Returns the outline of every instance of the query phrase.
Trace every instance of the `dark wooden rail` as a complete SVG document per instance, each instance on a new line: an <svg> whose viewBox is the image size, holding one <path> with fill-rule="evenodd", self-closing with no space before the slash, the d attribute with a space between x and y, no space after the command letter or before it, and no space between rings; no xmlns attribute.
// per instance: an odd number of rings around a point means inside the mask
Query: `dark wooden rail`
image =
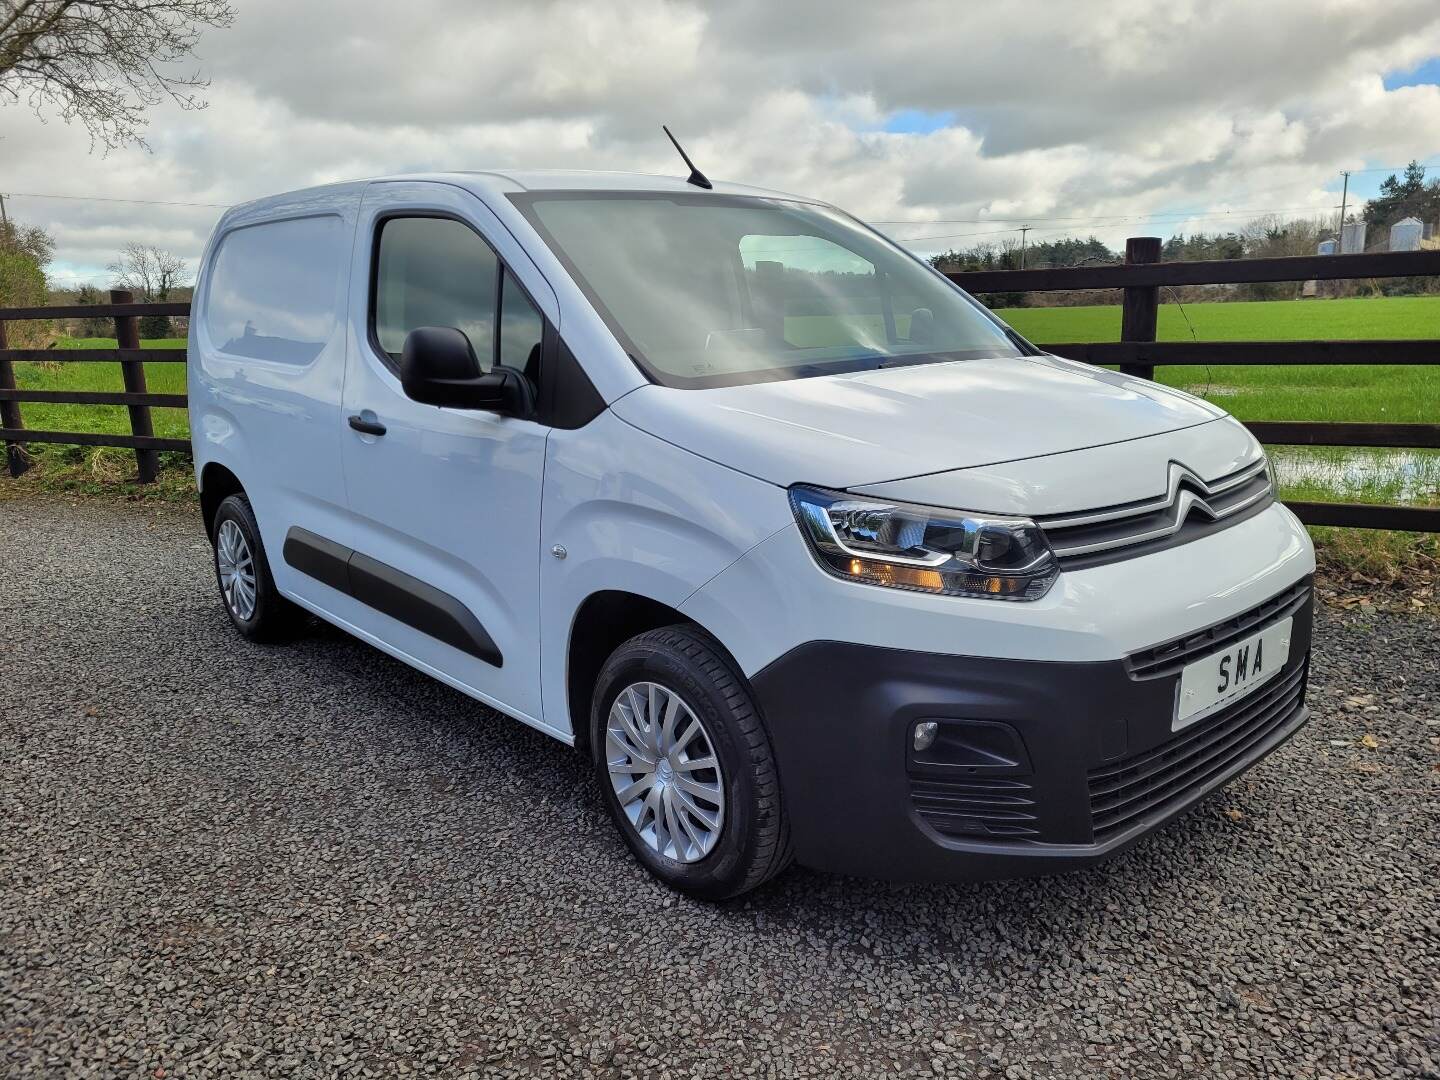
<svg viewBox="0 0 1440 1080"><path fill-rule="evenodd" d="M111 290L111 304L0 309L0 437L5 443L9 473L19 477L29 466L26 443L52 443L133 448L140 482L153 482L159 474L159 451L190 452L189 440L156 437L150 410L156 407L186 408L187 400L184 394L151 393L146 386L145 363L186 361L186 350L140 349L137 320L144 315L188 316L190 303L136 303L128 290ZM64 350L60 349L9 349L5 321L104 316L114 319L117 349ZM14 375L15 362L119 362L125 392L29 390L17 388ZM128 435L27 429L23 423L20 402L126 406L131 431Z"/></svg>
<svg viewBox="0 0 1440 1080"><path fill-rule="evenodd" d="M25 442L115 446L134 449L141 481L155 479L158 451L190 452L189 441L154 436L150 408L186 406L185 395L149 393L144 382L144 363L184 363L186 350L139 349L136 319L144 315L188 316L189 302L137 304L129 293L115 290L110 305L0 309L0 438L5 441L9 471L16 477L28 467ZM972 292L1123 288L1122 338L1119 342L1042 344L1050 352L1092 364L1116 366L1126 373L1152 379L1155 365L1440 364L1440 339L1353 341L1199 342L1155 342L1161 286L1440 274L1440 251L1177 263L1158 262L1159 240L1141 237L1127 241L1125 265L1026 270L951 273L946 276ZM1440 424L1256 422L1247 425L1262 442L1273 444L1413 448L1440 448ZM115 319L117 349L8 349L5 321L99 316ZM1440 508L1295 501L1286 503L1308 524L1440 532ZM28 361L71 363L120 362L125 380L125 392L18 390L12 365ZM132 433L120 435L33 430L23 426L20 402L127 406Z"/></svg>
<svg viewBox="0 0 1440 1080"><path fill-rule="evenodd" d="M1156 342L1160 288L1172 286L1440 275L1440 251L1429 251L1166 263L1158 261L1161 246L1158 238L1140 237L1127 240L1125 262L1119 265L948 273L948 277L972 293L1122 288L1121 341L1101 343L1038 343L1049 352L1091 364L1115 366L1128 375L1152 379L1156 365L1440 364L1440 340L1221 342ZM1440 448L1440 424L1256 422L1247 425L1260 441L1274 444L1401 448ZM1308 524L1440 532L1440 508L1304 502L1287 504Z"/></svg>
<svg viewBox="0 0 1440 1080"><path fill-rule="evenodd" d="M1341 255L1174 262L1158 262L1159 238L1140 237L1127 240L1127 260L1122 264L1017 270L971 271L946 274L971 292L1054 291L1117 288L1226 284L1249 284L1268 282L1440 275L1440 251L1390 252ZM1137 258L1131 246L1139 241L1139 251L1150 254L1147 242L1153 245L1154 258Z"/></svg>

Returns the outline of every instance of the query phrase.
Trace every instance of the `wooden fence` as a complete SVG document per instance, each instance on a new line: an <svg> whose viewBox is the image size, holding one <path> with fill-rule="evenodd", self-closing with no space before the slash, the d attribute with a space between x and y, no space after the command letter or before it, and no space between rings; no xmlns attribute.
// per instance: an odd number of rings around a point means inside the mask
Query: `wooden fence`
<svg viewBox="0 0 1440 1080"><path fill-rule="evenodd" d="M5 440L10 475L19 476L28 465L25 442L120 446L134 449L140 481L151 482L158 473L158 451L189 451L189 441L155 437L150 416L151 407L186 407L185 395L148 393L145 382L144 363L186 361L185 349L140 349L137 318L144 315L188 316L188 302L137 304L129 292L112 289L110 305L0 309L0 439ZM1142 236L1127 241L1125 264L1068 268L963 272L946 275L972 293L1122 288L1121 341L1108 343L1040 343L1047 351L1089 363L1116 366L1128 374L1151 379L1156 365L1440 364L1440 339L1400 340L1248 342L1155 342L1160 288L1168 286L1440 275L1440 251L1169 263L1159 262L1160 239ZM1440 448L1440 424L1393 424L1284 421L1248 423L1259 440L1269 444L1402 448ZM113 317L118 349L8 349L5 321L94 317ZM1440 508L1292 501L1286 503L1308 524L1440 532ZM12 365L19 361L120 362L125 392L17 390ZM130 435L65 432L24 428L20 406L21 401L128 407Z"/></svg>
<svg viewBox="0 0 1440 1080"><path fill-rule="evenodd" d="M0 308L0 436L5 442L8 467L12 477L21 475L30 463L23 444L38 442L129 447L135 449L139 479L148 483L157 479L159 450L190 452L189 440L155 437L150 410L154 407L187 407L186 395L148 393L144 363L168 362L185 363L185 349L140 349L138 318L147 315L188 316L190 303L136 303L130 290L110 290L110 305L77 305L60 307ZM6 321L86 318L113 318L117 349L8 349ZM120 362L125 392L23 390L16 387L13 364L18 361L83 362ZM126 405L132 434L82 433L25 429L20 405L24 401L58 404Z"/></svg>
<svg viewBox="0 0 1440 1080"><path fill-rule="evenodd" d="M1124 264L1040 269L959 272L945 275L972 293L1123 288L1120 341L1104 343L1037 343L1048 352L1093 364L1116 366L1124 373L1150 379L1157 365L1387 365L1440 364L1440 339L1246 342L1156 342L1160 289L1175 286L1440 275L1440 251L1429 251L1160 263L1161 240L1152 236L1128 239ZM1440 448L1440 423L1410 423L1248 422L1247 427L1266 444L1390 448ZM1440 508L1301 501L1286 502L1307 524L1440 532Z"/></svg>

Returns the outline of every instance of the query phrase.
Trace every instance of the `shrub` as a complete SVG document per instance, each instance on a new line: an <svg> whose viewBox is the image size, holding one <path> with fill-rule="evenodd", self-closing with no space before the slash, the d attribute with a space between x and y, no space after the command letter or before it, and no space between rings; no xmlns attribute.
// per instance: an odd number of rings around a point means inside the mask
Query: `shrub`
<svg viewBox="0 0 1440 1080"><path fill-rule="evenodd" d="M45 275L41 265L32 255L18 251L0 250L0 307L44 306L47 302L48 290ZM49 344L54 338L54 323L48 320L29 320L7 324L7 337L11 347L26 348L39 348Z"/></svg>

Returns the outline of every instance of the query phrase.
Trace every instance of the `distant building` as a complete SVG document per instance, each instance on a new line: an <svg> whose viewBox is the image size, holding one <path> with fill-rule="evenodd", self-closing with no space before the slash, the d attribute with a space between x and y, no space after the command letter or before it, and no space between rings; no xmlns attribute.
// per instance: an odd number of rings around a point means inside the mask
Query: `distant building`
<svg viewBox="0 0 1440 1080"><path fill-rule="evenodd" d="M1420 250L1421 242L1425 232L1423 223L1415 217L1406 217L1390 226L1389 241L1390 252Z"/></svg>
<svg viewBox="0 0 1440 1080"><path fill-rule="evenodd" d="M1363 253L1365 249L1366 233L1366 223L1361 221L1344 224L1342 228L1341 241L1341 254L1348 254Z"/></svg>
<svg viewBox="0 0 1440 1080"><path fill-rule="evenodd" d="M1328 239L1318 243L1317 254L1323 256L1333 255L1337 253L1338 249L1338 241L1334 239Z"/></svg>

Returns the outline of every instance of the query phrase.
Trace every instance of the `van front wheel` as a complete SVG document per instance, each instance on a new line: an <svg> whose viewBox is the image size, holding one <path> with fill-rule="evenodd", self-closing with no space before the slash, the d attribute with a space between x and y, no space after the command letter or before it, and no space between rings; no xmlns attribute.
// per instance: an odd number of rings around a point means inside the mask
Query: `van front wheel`
<svg viewBox="0 0 1440 1080"><path fill-rule="evenodd" d="M603 798L630 850L655 876L677 890L704 899L724 899L753 889L785 868L791 857L777 770L767 733L742 675L713 639L692 627L672 626L638 635L620 646L607 661L597 682L591 717L591 745Z"/></svg>

